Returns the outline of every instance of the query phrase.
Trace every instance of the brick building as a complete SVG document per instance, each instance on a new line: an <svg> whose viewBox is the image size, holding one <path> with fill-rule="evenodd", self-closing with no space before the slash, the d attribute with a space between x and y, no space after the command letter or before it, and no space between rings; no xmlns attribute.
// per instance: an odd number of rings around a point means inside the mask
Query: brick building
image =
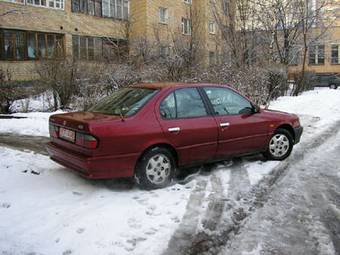
<svg viewBox="0 0 340 255"><path fill-rule="evenodd" d="M13 80L32 80L38 78L35 69L35 62L42 58L63 57L67 56L88 61L100 61L104 58L112 59L116 57L116 48L129 46L133 52L133 43L141 38L145 38L150 41L159 41L158 50L163 53L170 51L174 41L174 36L180 36L185 40L195 36L202 46L200 54L202 63L206 64L217 61L221 48L219 37L218 28L214 20L214 15L211 0L62 0L0 0L0 68L11 71ZM214 2L218 9L226 6L227 0L219 0ZM197 24L194 32L192 28Z"/></svg>

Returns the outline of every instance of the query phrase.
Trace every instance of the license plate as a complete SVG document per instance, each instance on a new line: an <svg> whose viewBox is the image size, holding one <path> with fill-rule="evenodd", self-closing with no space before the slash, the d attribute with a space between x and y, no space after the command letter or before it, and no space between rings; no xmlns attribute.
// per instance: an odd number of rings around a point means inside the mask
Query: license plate
<svg viewBox="0 0 340 255"><path fill-rule="evenodd" d="M75 141L75 133L74 131L63 128L60 128L59 133L59 137L66 140L73 142Z"/></svg>

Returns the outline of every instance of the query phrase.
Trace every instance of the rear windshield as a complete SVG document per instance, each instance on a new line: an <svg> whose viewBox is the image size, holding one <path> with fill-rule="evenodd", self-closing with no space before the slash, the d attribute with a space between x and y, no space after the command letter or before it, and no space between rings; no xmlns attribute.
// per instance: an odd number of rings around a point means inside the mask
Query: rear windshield
<svg viewBox="0 0 340 255"><path fill-rule="evenodd" d="M154 89L138 88L133 88L129 87L118 90L111 95L103 99L98 103L89 109L89 112L95 112L112 115L118 115L129 116L133 115L141 109L144 104L154 95L159 91Z"/></svg>

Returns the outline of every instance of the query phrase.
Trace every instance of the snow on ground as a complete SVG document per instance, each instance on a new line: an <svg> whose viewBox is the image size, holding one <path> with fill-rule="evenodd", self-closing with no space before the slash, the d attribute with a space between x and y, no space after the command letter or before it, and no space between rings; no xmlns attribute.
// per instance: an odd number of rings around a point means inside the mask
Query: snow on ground
<svg viewBox="0 0 340 255"><path fill-rule="evenodd" d="M46 92L26 98L18 100L15 100L9 109L13 112L41 112L48 111L53 108L54 102L53 95L51 91L46 91Z"/></svg>
<svg viewBox="0 0 340 255"><path fill-rule="evenodd" d="M136 188L113 181L89 181L77 176L49 160L48 157L31 153L20 152L5 148L0 148L0 254L122 254L159 254L166 247L168 240L183 216L189 195L195 184L195 180L183 186L178 184L165 189L153 191L142 191Z"/></svg>
<svg viewBox="0 0 340 255"><path fill-rule="evenodd" d="M48 121L49 117L53 114L62 113L62 111L52 112L38 112L22 113L18 113L12 114L12 116L19 117L24 117L26 118L18 119L13 118L11 119L0 119L0 133L9 133L22 135L43 136L49 136L49 132Z"/></svg>
<svg viewBox="0 0 340 255"><path fill-rule="evenodd" d="M322 128L339 119L340 115L340 90L337 90L325 88L317 88L314 90L305 92L301 95L296 97L287 96L278 98L276 101L271 102L269 109L284 111L301 115L307 115L312 116L316 118L320 118L319 127Z"/></svg>
<svg viewBox="0 0 340 255"><path fill-rule="evenodd" d="M255 161L257 162L246 163L245 166L246 167L249 179L251 185L256 185L264 176L269 174L278 164L279 166L279 161L269 161L265 162L261 161Z"/></svg>

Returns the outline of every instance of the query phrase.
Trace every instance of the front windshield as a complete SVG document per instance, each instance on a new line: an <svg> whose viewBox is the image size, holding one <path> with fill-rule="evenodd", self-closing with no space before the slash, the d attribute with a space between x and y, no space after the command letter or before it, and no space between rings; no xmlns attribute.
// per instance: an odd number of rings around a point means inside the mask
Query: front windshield
<svg viewBox="0 0 340 255"><path fill-rule="evenodd" d="M95 112L112 115L117 115L130 116L136 113L152 96L158 92L158 90L153 89L128 87L119 90L115 92L111 95L105 98L95 105L89 109L89 112Z"/></svg>

